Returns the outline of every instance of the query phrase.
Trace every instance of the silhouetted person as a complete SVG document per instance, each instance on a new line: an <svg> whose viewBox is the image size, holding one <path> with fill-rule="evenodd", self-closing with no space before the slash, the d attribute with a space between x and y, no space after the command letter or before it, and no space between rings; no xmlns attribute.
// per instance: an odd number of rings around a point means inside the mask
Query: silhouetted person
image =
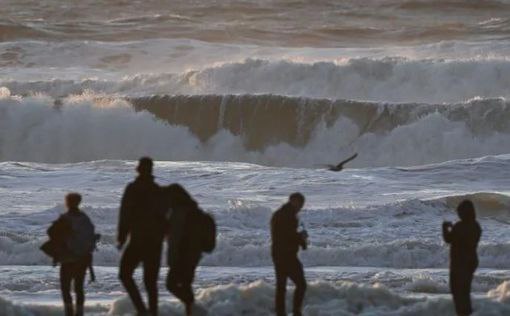
<svg viewBox="0 0 510 316"><path fill-rule="evenodd" d="M457 206L457 211L460 221L454 224L447 222L443 222L443 237L445 242L450 244L450 286L457 315L470 315L472 312L470 293L474 273L478 265L477 247L481 236L481 229L476 219L475 209L473 203L469 200L464 200Z"/></svg>
<svg viewBox="0 0 510 316"><path fill-rule="evenodd" d="M158 314L158 293L157 282L159 274L162 247L165 225L165 211L162 203L159 185L155 183L152 175L153 163L150 158L145 157L140 159L137 169L138 175L135 181L129 184L125 190L121 203L118 230L118 248L121 249L127 243L121 258L119 278L126 289L136 309L139 314L147 314L147 309L143 301L138 288L133 279L134 272L140 263L143 264L143 277L146 290L148 295L149 309L150 314L154 316Z"/></svg>
<svg viewBox="0 0 510 316"><path fill-rule="evenodd" d="M66 316L80 316L84 314L84 304L85 300L84 289L84 284L87 268L91 267L92 257L92 253L95 247L96 237L94 230L94 226L88 216L79 209L82 197L77 193L71 193L66 196L65 200L68 211L57 219L48 230L51 240L54 245L58 249L54 258L54 263L60 262L60 280L61 290L64 306ZM73 282L77 305L73 306L73 300L71 294L71 287Z"/></svg>
<svg viewBox="0 0 510 316"><path fill-rule="evenodd" d="M192 315L193 310L197 308L194 304L194 296L192 286L197 266L200 260L203 249L202 239L203 235L202 217L203 211L199 209L198 204L183 187L178 184L173 184L164 189L164 194L169 202L170 210L168 233L168 264L170 268L168 274L166 284L168 290L185 304L186 315Z"/></svg>
<svg viewBox="0 0 510 316"><path fill-rule="evenodd" d="M293 305L293 316L300 316L306 288L306 282L303 267L298 257L298 253L300 246L304 251L307 247L307 236L306 231L298 232L298 214L304 205L305 199L303 195L299 193L294 193L289 197L289 201L274 213L271 220L272 258L274 263L276 278L276 289L275 304L276 314L279 316L287 315L285 303L287 278L290 278L294 283L296 287L294 294Z"/></svg>
<svg viewBox="0 0 510 316"><path fill-rule="evenodd" d="M328 165L329 170L331 171L338 172L343 170L344 169L344 165L349 162L355 159L358 155L356 152L355 154L343 161L336 165Z"/></svg>

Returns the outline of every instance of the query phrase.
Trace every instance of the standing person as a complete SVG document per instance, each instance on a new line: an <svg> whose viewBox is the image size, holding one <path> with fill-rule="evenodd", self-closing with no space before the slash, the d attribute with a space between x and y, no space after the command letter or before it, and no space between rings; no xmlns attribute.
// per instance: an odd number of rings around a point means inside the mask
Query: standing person
<svg viewBox="0 0 510 316"><path fill-rule="evenodd" d="M274 264L276 276L276 286L275 307L277 316L282 316L287 315L285 303L287 278L290 278L294 283L296 287L294 294L293 305L293 316L302 316L301 310L306 289L306 282L303 267L298 257L298 252L300 247L305 251L307 247L307 236L306 231L298 232L298 214L304 206L305 200L304 196L300 193L294 193L289 196L289 201L285 204L273 214L271 221L272 257Z"/></svg>
<svg viewBox="0 0 510 316"><path fill-rule="evenodd" d="M457 206L457 211L460 221L453 225L451 222L444 222L442 228L444 241L450 245L450 286L456 310L457 315L470 315L472 312L470 293L474 273L478 265L477 247L481 236L481 228L479 224L476 220L476 215L473 203L469 200L464 200Z"/></svg>
<svg viewBox="0 0 510 316"><path fill-rule="evenodd" d="M150 315L154 316L158 315L158 293L157 282L159 274L162 245L164 236L165 220L164 208L161 204L160 188L155 182L152 174L153 162L150 158L144 157L139 160L137 168L138 176L135 181L129 184L125 190L121 203L117 239L119 249L125 248L121 258L119 278L129 295L138 313L144 315L148 313L137 286L133 279L134 271L141 262L143 266L143 278L148 297Z"/></svg>
<svg viewBox="0 0 510 316"><path fill-rule="evenodd" d="M190 316L194 313L198 312L204 314L203 310L194 304L194 295L192 287L196 269L201 258L202 252L207 251L211 252L214 247L208 249L204 248L204 235L209 231L214 230L211 234L215 235L215 228L210 227L215 224L207 219L209 215L203 212L199 207L197 203L183 187L178 184L173 184L164 189L171 211L169 219L168 236L168 263L170 268L168 274L166 284L168 290L185 304L186 315Z"/></svg>
<svg viewBox="0 0 510 316"><path fill-rule="evenodd" d="M56 245L58 255L54 257L54 263L60 262L60 280L61 290L64 306L66 316L82 316L84 313L84 304L85 300L84 289L84 282L87 268L91 267L92 261L92 253L95 248L96 238L94 226L88 216L79 209L79 205L82 199L81 195L77 193L70 193L66 196L65 200L68 211L59 217L48 230L48 234L52 240ZM74 283L74 289L76 297L76 305L73 307L73 300L71 294L71 284Z"/></svg>

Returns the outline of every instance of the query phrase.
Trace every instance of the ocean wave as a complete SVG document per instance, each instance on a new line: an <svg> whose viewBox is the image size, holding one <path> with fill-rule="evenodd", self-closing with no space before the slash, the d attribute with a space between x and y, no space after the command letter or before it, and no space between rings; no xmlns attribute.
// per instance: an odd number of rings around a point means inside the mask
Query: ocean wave
<svg viewBox="0 0 510 316"><path fill-rule="evenodd" d="M460 60L431 59L427 60L412 60L404 58L387 58L382 59L366 58L354 58L336 62L299 63L286 60L275 60L248 59L241 62L223 64L219 66L177 73L141 74L127 76L121 79L101 79L65 80L61 79L20 81L14 80L2 80L0 84L10 89L14 94L27 95L38 93L59 97L91 91L101 93L133 96L159 94L273 94L314 98L369 100L392 102L418 102L435 103L464 101L476 97L485 98L506 97L510 96L507 88L510 84L510 61L503 59L488 59L484 58ZM114 65L130 57L125 54L112 54L107 58L103 58L103 62Z"/></svg>
<svg viewBox="0 0 510 316"><path fill-rule="evenodd" d="M356 150L360 154L352 166L418 165L457 159L506 153L510 152L508 102L503 99L481 99L458 104L437 105L415 104L392 104L319 99L293 98L268 95L218 96L159 96L127 99L86 93L59 100L43 96L23 97L11 96L8 89L4 88L0 100L0 161L72 162L105 159L135 159L143 155L150 155L159 160L204 160L241 161L280 166L315 166L334 162Z"/></svg>
<svg viewBox="0 0 510 316"><path fill-rule="evenodd" d="M445 1L435 0L405 0L403 1L393 2L393 4L398 3L398 7L402 9L409 10L443 10L447 9L468 10L485 10L489 11L496 10L509 10L509 3L505 1L489 0L480 2L476 1L472 2L471 1L449 0Z"/></svg>
<svg viewBox="0 0 510 316"><path fill-rule="evenodd" d="M350 266L408 268L443 268L448 266L448 247L443 244L440 229L441 219L453 216L453 206L449 206L444 198L434 200L410 200L403 202L354 209L348 208L307 209L301 217L306 224L310 237L310 248L300 254L303 262L306 266ZM272 212L270 208L257 206L227 208L210 210L215 216L219 231L217 249L211 254L204 257L201 264L206 266L223 267L260 267L272 265L269 244L270 239L268 227ZM26 215L19 214L1 215L5 233L0 234L0 265L50 265L50 260L38 249L46 238L45 229L63 210L63 205L51 209ZM118 210L110 208L84 207L84 210L97 225L97 230L103 236L95 256L96 265L107 266L117 266L119 254L115 246L115 235ZM483 238L478 250L481 268L510 268L509 262L510 244L506 242L505 235L495 235L492 231L496 228L501 229L502 221L493 221L493 217L479 210L479 219L483 227L490 232ZM420 232L416 231L419 222Z"/></svg>
<svg viewBox="0 0 510 316"><path fill-rule="evenodd" d="M510 196L503 194L488 192L479 192L477 193L449 196L444 199L449 207L453 209L463 200L466 199L473 201L477 211L477 215L483 217L503 221L510 223Z"/></svg>
<svg viewBox="0 0 510 316"><path fill-rule="evenodd" d="M35 9L32 2L7 1L0 19L15 17L18 24L39 30L35 32L26 33L22 29L12 32L8 38L15 40L27 38L39 40L48 38L55 41L70 39L112 41L131 41L152 38L177 38L196 39L210 42L237 43L250 43L269 46L320 47L336 47L347 44L361 46L439 41L452 38L478 40L486 34L477 26L476 14L481 17L505 17L509 8L508 2L495 0L473 1L403 0L367 1L363 4L352 0L339 3L328 1L274 1L261 5L258 1L194 2L179 1L171 3L135 3L125 7L106 1L95 3L72 3L65 7L52 3ZM442 15L445 10L458 10L456 16ZM441 19L432 24L429 17L441 15ZM490 33L505 38L508 32ZM227 19L230 23L216 23ZM209 25L205 29L200 25ZM412 26L407 22L412 19ZM364 23L356 23L359 19Z"/></svg>

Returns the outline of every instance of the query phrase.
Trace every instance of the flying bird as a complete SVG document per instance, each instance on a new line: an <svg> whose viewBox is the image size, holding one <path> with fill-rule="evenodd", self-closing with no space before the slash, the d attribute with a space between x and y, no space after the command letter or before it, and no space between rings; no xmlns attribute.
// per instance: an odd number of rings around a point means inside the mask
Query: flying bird
<svg viewBox="0 0 510 316"><path fill-rule="evenodd" d="M347 163L355 159L358 155L356 152L355 154L343 161L336 165L328 165L328 169L331 171L337 172L342 171L344 167L343 166Z"/></svg>

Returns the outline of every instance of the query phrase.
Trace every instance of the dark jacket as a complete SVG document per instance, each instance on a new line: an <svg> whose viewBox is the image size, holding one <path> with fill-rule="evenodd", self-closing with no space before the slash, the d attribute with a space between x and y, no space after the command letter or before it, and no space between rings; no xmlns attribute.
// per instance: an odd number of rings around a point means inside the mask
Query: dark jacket
<svg viewBox="0 0 510 316"><path fill-rule="evenodd" d="M54 263L59 262L71 262L80 260L87 256L91 255L95 247L95 241L94 226L88 216L79 210L73 210L63 214L49 227L47 231L50 241L44 244L42 248L47 254L53 257ZM89 228L92 230L90 236L83 233ZM89 248L86 244L90 244Z"/></svg>
<svg viewBox="0 0 510 316"><path fill-rule="evenodd" d="M121 203L119 219L117 240L120 244L124 244L129 236L130 240L130 245L136 245L145 247L161 243L164 235L166 210L162 202L160 188L154 181L153 176L139 176L136 180L128 185L125 190Z"/></svg>
<svg viewBox="0 0 510 316"><path fill-rule="evenodd" d="M298 231L298 226L299 222L296 214L291 205L288 203L285 204L273 214L271 221L272 254L273 258L283 258L296 257L299 250L299 247L304 245L304 241L303 239Z"/></svg>
<svg viewBox="0 0 510 316"><path fill-rule="evenodd" d="M171 207L168 230L167 234L168 238L168 265L171 267L181 263L186 264L192 262L198 262L201 256L202 251L200 219L201 211L195 203L191 203L187 205L175 206Z"/></svg>
<svg viewBox="0 0 510 316"><path fill-rule="evenodd" d="M475 269L478 265L477 246L480 239L482 230L477 221L466 221L462 220L454 224L451 230L443 228L443 238L445 242L450 244L450 263L451 267L464 267L472 269Z"/></svg>

